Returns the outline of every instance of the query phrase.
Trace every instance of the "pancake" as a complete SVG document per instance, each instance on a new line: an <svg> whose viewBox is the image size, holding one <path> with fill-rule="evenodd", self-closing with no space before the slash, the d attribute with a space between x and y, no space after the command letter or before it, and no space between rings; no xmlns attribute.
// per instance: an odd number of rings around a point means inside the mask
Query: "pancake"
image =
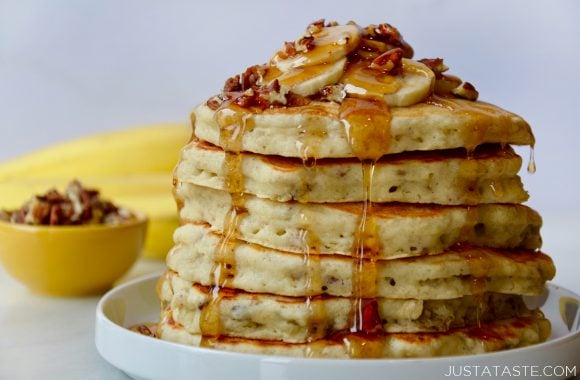
<svg viewBox="0 0 580 380"><path fill-rule="evenodd" d="M222 290L219 304L220 332L222 336L267 340L278 340L286 342L299 343L321 338L350 328L349 316L352 312L353 301L347 298L333 297L300 298L250 293L232 290ZM451 300L377 299L376 306L385 332L444 332L451 328L471 326L488 321L526 315L530 315L520 296L491 293L487 293L480 296L467 296ZM200 321L203 317L202 309L210 302L211 288L205 287L183 280L174 272L168 272L162 279L160 286L160 297L164 305L164 309L171 312L174 320L192 334L201 334Z"/></svg>
<svg viewBox="0 0 580 380"><path fill-rule="evenodd" d="M391 358L473 354L529 345L547 340L551 327L540 311L526 309L521 296L541 294L556 272L551 258L539 251L541 219L534 211L520 204L529 198L518 175L522 161L510 145L529 145L532 153L535 140L529 125L519 116L477 99L479 94L473 85L447 73L442 58L413 61L413 51L395 28L387 23L363 28L353 23L342 25L322 20L310 24L305 33L293 42L285 42L266 65L255 65L226 80L222 90L192 112L193 139L184 147L174 174L174 193L182 224L174 233L174 246L166 258L167 270L157 288L163 308L157 334L162 339L205 347L243 352L308 357L349 358ZM529 171L534 167L532 154Z"/></svg>
<svg viewBox="0 0 580 380"><path fill-rule="evenodd" d="M481 203L520 203L526 201L528 197L517 174L521 166L521 159L510 147L484 146L468 156L464 150L408 153L384 157L375 165L372 183L372 202L385 202L430 203L455 205L460 204L471 205ZM243 192L282 202L292 200L314 203L323 202L359 202L363 200L363 173L359 160L320 160L312 167L307 167L298 159L293 160L272 156L264 156L243 152L239 169L243 180ZM177 181L223 190L228 173L225 164L225 153L221 149L203 142L195 141L185 147L175 173Z"/></svg>
<svg viewBox="0 0 580 380"><path fill-rule="evenodd" d="M470 206L450 206L386 203L373 205L372 211L377 226L380 250L378 258L386 259L439 253L460 242L498 248L516 248L537 249L542 245L539 231L542 222L540 216L533 210L523 205L489 204ZM267 247L290 252L303 253L311 251L321 254L337 254L350 256L362 213L362 205L358 203L308 204L296 202L278 202L247 195L245 201L246 216L240 221L238 228L240 239ZM207 222L213 231L221 232L232 203L230 195L223 191L181 182L175 189L175 194L181 205L180 216L182 222Z"/></svg>
<svg viewBox="0 0 580 380"><path fill-rule="evenodd" d="M551 329L550 323L539 311L530 316L483 323L479 326L452 329L444 333L396 333L373 336L338 334L329 338L301 344L292 344L283 342L224 337L217 339L201 339L201 335L189 333L185 328L174 320L170 312L164 314L157 331L158 336L163 339L188 345L211 347L217 349L247 353L302 357L347 358L358 357L373 358L403 358L479 354L512 348L523 347L545 341L549 337Z"/></svg>
<svg viewBox="0 0 580 380"><path fill-rule="evenodd" d="M384 154L391 154L406 151L452 149L462 147L472 148L485 143L495 143L521 145L534 145L534 138L529 126L521 117L491 104L460 99L440 99L439 102L421 103L407 107L391 107L390 137L390 145ZM261 154L303 158L307 157L322 158L333 158L356 157L349 142L345 126L339 116L339 104L334 102L314 102L306 106L280 107L253 114L245 129L241 142L242 150ZM200 139L220 146L220 128L215 119L215 112L204 104L195 109L196 125L194 134Z"/></svg>
<svg viewBox="0 0 580 380"><path fill-rule="evenodd" d="M519 250L503 250L480 247L458 247L441 254L390 260L380 260L376 262L376 273L368 272L368 276L376 276L377 296L392 298L438 299L456 298L474 293L493 292L530 295L541 294L545 281L553 278L555 271L551 258L539 252ZM231 247L233 272L228 280L230 287L250 292L267 293L291 296L321 295L352 296L353 259L349 257L334 255L297 254L278 251L239 241ZM220 242L220 235L211 231L207 226L188 224L177 229L174 235L175 245L167 257L167 266L185 280L205 285L216 285L212 276Z"/></svg>

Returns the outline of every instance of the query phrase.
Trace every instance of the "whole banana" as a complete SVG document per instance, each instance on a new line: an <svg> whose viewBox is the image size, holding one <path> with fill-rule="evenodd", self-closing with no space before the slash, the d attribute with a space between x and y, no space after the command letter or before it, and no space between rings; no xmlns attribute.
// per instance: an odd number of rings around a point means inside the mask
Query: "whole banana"
<svg viewBox="0 0 580 380"><path fill-rule="evenodd" d="M150 125L124 129L96 134L54 145L13 159L0 164L0 183L6 180L15 180L29 178L42 178L94 176L119 176L139 173L162 172L171 172L179 157L179 151L191 136L191 128L182 123L167 123Z"/></svg>

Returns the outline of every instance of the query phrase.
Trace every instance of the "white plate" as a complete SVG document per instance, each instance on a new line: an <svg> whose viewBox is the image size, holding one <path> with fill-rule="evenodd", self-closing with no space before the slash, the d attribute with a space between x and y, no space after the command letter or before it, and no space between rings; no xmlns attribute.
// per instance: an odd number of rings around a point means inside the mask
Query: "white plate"
<svg viewBox="0 0 580 380"><path fill-rule="evenodd" d="M325 359L310 359L242 354L181 345L152 338L130 331L126 327L141 323L157 321L160 314L159 303L155 291L158 274L139 279L113 289L102 298L97 306L96 323L96 345L99 353L109 362L135 379L198 379L203 380L240 379L275 379L279 380L330 379L334 380L355 379L431 379L457 377L445 375L451 372L475 375L491 378L497 373L506 377L508 372L513 376L556 379L570 377L576 370L580 371L580 315L578 311L579 297L572 292L552 284L548 285L544 296L526 300L541 308L552 323L552 337L545 343L528 347L500 352L477 355L419 359L351 360ZM563 321L566 316L570 327Z"/></svg>

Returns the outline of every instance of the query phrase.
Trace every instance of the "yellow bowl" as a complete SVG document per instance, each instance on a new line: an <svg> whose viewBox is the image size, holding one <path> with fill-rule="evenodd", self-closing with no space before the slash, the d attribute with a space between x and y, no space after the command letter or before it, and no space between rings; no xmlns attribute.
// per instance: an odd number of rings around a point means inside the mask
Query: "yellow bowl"
<svg viewBox="0 0 580 380"><path fill-rule="evenodd" d="M107 289L133 265L142 249L147 227L147 218L139 214L137 220L133 222L116 226L100 225L70 226L34 226L8 223L0 221L0 259L8 273L28 287L33 292L44 295L69 296L96 294Z"/></svg>

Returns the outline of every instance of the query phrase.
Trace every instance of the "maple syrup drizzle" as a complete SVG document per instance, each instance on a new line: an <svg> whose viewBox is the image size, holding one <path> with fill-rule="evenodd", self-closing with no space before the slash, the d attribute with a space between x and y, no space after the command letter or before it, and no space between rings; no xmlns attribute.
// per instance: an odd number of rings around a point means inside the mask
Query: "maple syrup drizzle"
<svg viewBox="0 0 580 380"><path fill-rule="evenodd" d="M468 205L465 208L466 217L465 215L465 221L462 228L460 232L460 236L457 242L461 243L469 241L471 236L475 233L475 227L478 223L480 219L480 209L478 206Z"/></svg>
<svg viewBox="0 0 580 380"><path fill-rule="evenodd" d="M401 81L398 77L390 75L386 75L380 71L368 68L369 61L365 60L358 61L349 64L346 71L339 81L349 87L349 91L355 93L371 98L382 99L385 94L390 94L394 93L400 89L402 85Z"/></svg>
<svg viewBox="0 0 580 380"><path fill-rule="evenodd" d="M321 121L314 121L314 120L306 125L301 125L298 127L299 131L298 138L296 142L296 147L302 160L303 164L306 168L312 168L316 166L316 160L319 154L318 151L319 141L324 137L326 130L324 123Z"/></svg>
<svg viewBox="0 0 580 380"><path fill-rule="evenodd" d="M471 274L471 280L469 292L473 297L476 303L476 315L477 325L481 326L480 316L484 308L484 298L487 287L487 274L489 269L484 258L482 253L475 248L467 256Z"/></svg>
<svg viewBox="0 0 580 380"><path fill-rule="evenodd" d="M507 112L491 107L484 103L479 102L459 101L453 98L431 95L425 103L448 109L455 112L467 114L472 117L473 121L466 133L462 136L467 150L467 160L461 162L459 169L461 184L467 197L464 203L471 204L476 204L480 202L481 195L479 189L477 189L478 179L472 172L472 161L474 149L486 141L489 128L491 124L491 117L495 118L496 122L505 123L500 128L506 135L502 138L506 141L510 123ZM476 303L476 313L477 325L481 326L480 317L484 307L484 296L487 286L486 274L488 269L483 263L484 261L480 253L474 252L467 255L471 273L470 291ZM467 232L466 228L473 229L479 220L479 208L468 206L468 215L463 234ZM500 199L505 195L505 190L500 182L490 181L489 186L496 198ZM530 163L534 162L532 156ZM467 236L461 240L466 241Z"/></svg>
<svg viewBox="0 0 580 380"><path fill-rule="evenodd" d="M529 160L527 168L528 173L533 174L536 172L536 165L534 155L534 147L533 145L530 147Z"/></svg>
<svg viewBox="0 0 580 380"><path fill-rule="evenodd" d="M474 253L469 255L468 256L468 264L470 268L471 278L470 291L476 302L476 312L477 324L480 325L480 318L484 305L484 293L486 290L486 274L487 269L483 264L483 259L481 254ZM477 234L476 227L481 220L480 207L468 205L466 208L466 216L465 221L460 233L461 235L456 246L461 247L465 242L470 240L470 236Z"/></svg>
<svg viewBox="0 0 580 380"><path fill-rule="evenodd" d="M305 305L308 311L308 318L307 322L308 334L308 343L313 343L317 340L325 337L325 325L327 318L324 302L315 299L314 296L319 294L324 291L321 273L320 250L321 243L319 237L314 234L310 226L308 211L304 210L300 215L301 221L300 237L304 254L304 264L307 274L306 279L305 290L306 296ZM322 346L317 344L307 344L305 354L306 357L317 357L321 355L321 350Z"/></svg>
<svg viewBox="0 0 580 380"><path fill-rule="evenodd" d="M465 148L471 153L478 146L484 143L488 138L488 134L490 127L493 123L500 124L497 129L502 136L498 140L505 141L509 135L512 123L510 113L482 102L477 102L457 99L433 94L423 102L424 103L447 109L456 113L465 114L471 117L469 128L466 128L462 136L465 144Z"/></svg>
<svg viewBox="0 0 580 380"><path fill-rule="evenodd" d="M376 301L377 289L377 262L380 249L376 222L372 209L372 181L376 161L388 151L391 139L390 126L391 115L389 107L382 101L368 99L346 98L341 105L340 112L340 118L345 126L350 145L354 155L361 160L363 184L363 197L361 218L355 236L355 240L352 252L353 261L352 272L352 300L350 333L343 336L343 344L350 357L357 358L372 358L381 357L384 349L384 340L377 337L384 332Z"/></svg>
<svg viewBox="0 0 580 380"><path fill-rule="evenodd" d="M214 252L214 263L211 273L213 286L208 294L208 300L201 313L200 326L202 337L200 345L204 347L213 347L217 338L222 334L220 306L223 295L222 288L229 288L236 272L235 250L238 244L240 220L248 213L245 207L244 182L242 170L242 141L244 132L251 120L251 112L229 104L225 104L214 113L216 121L220 127L220 145L224 149L225 157L223 166L225 187L231 198L231 204L224 221L223 232Z"/></svg>
<svg viewBox="0 0 580 380"><path fill-rule="evenodd" d="M479 188L478 189L479 177L476 169L477 163L473 160L472 152L468 151L465 160L458 160L458 170L456 183L458 188L463 189L462 193L465 198L461 203L470 204L477 204L481 199L481 194Z"/></svg>

